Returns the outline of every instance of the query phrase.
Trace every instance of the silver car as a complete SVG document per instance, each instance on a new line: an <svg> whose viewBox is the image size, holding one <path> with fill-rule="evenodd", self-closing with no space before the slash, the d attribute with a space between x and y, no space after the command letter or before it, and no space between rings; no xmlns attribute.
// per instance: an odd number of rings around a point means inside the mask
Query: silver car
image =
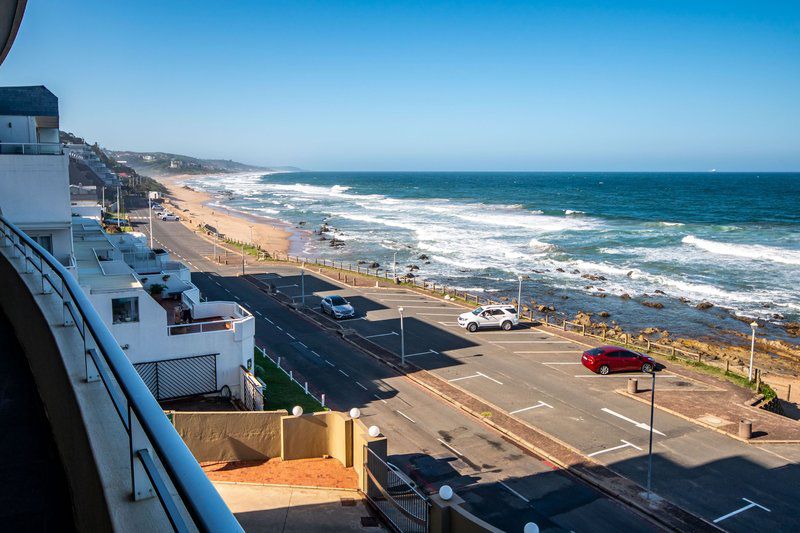
<svg viewBox="0 0 800 533"><path fill-rule="evenodd" d="M333 295L324 297L321 302L321 311L337 319L348 318L355 316L355 311L351 304L344 298L338 295Z"/></svg>

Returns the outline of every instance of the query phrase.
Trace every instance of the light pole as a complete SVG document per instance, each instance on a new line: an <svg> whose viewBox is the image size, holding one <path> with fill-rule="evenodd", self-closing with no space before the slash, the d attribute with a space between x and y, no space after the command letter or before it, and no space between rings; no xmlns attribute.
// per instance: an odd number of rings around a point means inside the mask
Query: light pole
<svg viewBox="0 0 800 533"><path fill-rule="evenodd" d="M397 280L397 252L395 249L393 256L393 276L395 283Z"/></svg>
<svg viewBox="0 0 800 533"><path fill-rule="evenodd" d="M656 380L656 375L655 368L654 366L651 372L652 376L651 399L650 421L649 436L648 466L647 483L648 500L651 496L652 463L653 448L654 416L654 399Z"/></svg>
<svg viewBox="0 0 800 533"><path fill-rule="evenodd" d="M245 275L245 244L246 243L242 242L241 250L242 260L242 275Z"/></svg>
<svg viewBox="0 0 800 533"><path fill-rule="evenodd" d="M405 366L405 353L404 332L403 311L404 311L403 307L398 307L398 309L400 320L401 354L401 366Z"/></svg>
<svg viewBox="0 0 800 533"><path fill-rule="evenodd" d="M148 191L148 203L149 225L150 241L150 245L151 251L153 248L153 237L152 214L152 199Z"/></svg>
<svg viewBox="0 0 800 533"><path fill-rule="evenodd" d="M519 319L521 316L520 311L521 313L521 300L522 286L523 276L519 274L518 278L519 284L518 289L517 310L517 318Z"/></svg>
<svg viewBox="0 0 800 533"><path fill-rule="evenodd" d="M117 186L117 224L118 228L121 227L120 219L121 215L120 196L120 188L121 187Z"/></svg>
<svg viewBox="0 0 800 533"><path fill-rule="evenodd" d="M756 330L758 327L758 323L754 321L750 324L752 330L751 343L751 349L749 365L748 381L752 382L753 378L753 370L754 354L755 338Z"/></svg>
<svg viewBox="0 0 800 533"><path fill-rule="evenodd" d="M301 274L301 307L305 309L305 299L304 280L304 262L300 272Z"/></svg>

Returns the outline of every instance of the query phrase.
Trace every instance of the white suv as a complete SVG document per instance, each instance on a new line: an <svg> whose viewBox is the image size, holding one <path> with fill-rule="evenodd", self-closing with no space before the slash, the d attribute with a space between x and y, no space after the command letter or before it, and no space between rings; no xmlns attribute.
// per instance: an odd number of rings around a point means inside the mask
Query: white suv
<svg viewBox="0 0 800 533"><path fill-rule="evenodd" d="M169 212L165 212L160 215L161 220L164 221L179 221L180 217L177 215L173 214Z"/></svg>
<svg viewBox="0 0 800 533"><path fill-rule="evenodd" d="M499 327L506 331L510 330L514 325L518 325L519 319L515 307L508 305L489 305L475 308L473 311L461 314L458 318L458 326L465 328L470 332L474 332L481 328Z"/></svg>

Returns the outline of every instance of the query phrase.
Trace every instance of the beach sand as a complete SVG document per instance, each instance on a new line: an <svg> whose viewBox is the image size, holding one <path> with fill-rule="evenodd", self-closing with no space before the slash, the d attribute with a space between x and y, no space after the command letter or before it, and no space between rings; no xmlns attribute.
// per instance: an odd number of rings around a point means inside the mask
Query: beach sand
<svg viewBox="0 0 800 533"><path fill-rule="evenodd" d="M288 253L293 242L300 240L300 232L294 232L292 226L282 221L239 213L207 204L213 201L213 197L208 193L186 187L181 183L195 176L182 174L170 176L153 176L169 190L168 201L176 207L176 211L192 229L196 229L198 224L207 224L228 238L246 242L250 242L251 226L253 242L269 252L276 251L282 253ZM185 208L189 212L182 212Z"/></svg>

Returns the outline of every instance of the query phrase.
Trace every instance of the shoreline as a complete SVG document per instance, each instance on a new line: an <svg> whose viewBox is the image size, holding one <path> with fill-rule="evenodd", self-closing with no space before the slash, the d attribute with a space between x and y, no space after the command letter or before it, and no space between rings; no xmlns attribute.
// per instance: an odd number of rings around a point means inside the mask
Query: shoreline
<svg viewBox="0 0 800 533"><path fill-rule="evenodd" d="M302 247L306 237L303 231L286 222L276 219L245 213L220 205L209 205L217 200L211 193L186 186L183 182L198 176L190 174L178 174L170 176L161 175L152 177L167 188L168 192L166 196L170 204L175 205L183 219L191 225L206 224L213 227L225 237L246 242L250 242L252 229L252 241L267 251L276 251L282 253L295 253Z"/></svg>

